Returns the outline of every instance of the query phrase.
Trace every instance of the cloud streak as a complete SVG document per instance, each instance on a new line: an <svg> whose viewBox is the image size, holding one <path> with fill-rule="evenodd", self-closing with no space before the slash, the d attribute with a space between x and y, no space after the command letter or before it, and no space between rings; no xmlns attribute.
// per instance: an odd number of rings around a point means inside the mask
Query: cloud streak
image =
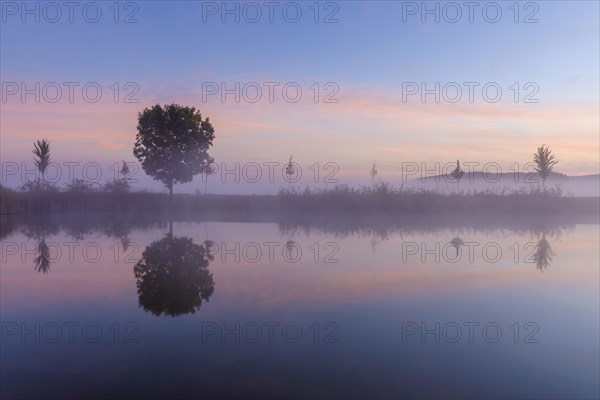
<svg viewBox="0 0 600 400"><path fill-rule="evenodd" d="M107 96L97 103L76 102L40 103L31 102L23 103L14 98L3 104L1 128L3 137L2 157L18 159L28 156L31 141L44 136L52 141L58 156L78 154L84 157L118 158L131 157L131 147L135 138L138 112L156 103L175 102L197 106L216 128L217 136L213 153L220 160L269 160L295 154L300 159L315 161L334 161L351 167L361 165L375 158L385 163L393 163L400 159L407 161L446 161L457 157L476 161L527 162L536 146L545 143L550 145L560 158L560 170L572 173L595 173L598 168L598 100L547 104L516 104L511 101L495 103L443 103L412 101L404 102L399 94L389 89L377 89L341 84L337 103L316 103L308 91L298 103L292 103L281 100L271 103L265 98L255 103L229 101L223 104L216 95L203 104L201 87L191 88L182 94L166 93L162 95L150 83L142 84L138 103L116 103Z"/></svg>

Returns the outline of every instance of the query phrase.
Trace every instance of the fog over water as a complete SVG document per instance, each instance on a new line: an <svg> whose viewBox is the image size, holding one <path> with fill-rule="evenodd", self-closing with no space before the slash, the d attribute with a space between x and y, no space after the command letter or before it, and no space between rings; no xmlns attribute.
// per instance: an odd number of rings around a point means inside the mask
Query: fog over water
<svg viewBox="0 0 600 400"><path fill-rule="evenodd" d="M277 397L292 390L300 396L393 397L399 394L414 397L486 397L491 387L502 397L594 396L598 394L598 229L597 220L572 224L556 221L478 223L426 220L395 226L376 225L356 227L264 222L156 221L134 218L115 220L88 217L18 222L1 238L2 254L1 308L3 325L2 392L7 397L76 396L94 393L109 396L177 396L192 392L216 393L225 389L232 395ZM23 384L32 375L37 375L37 385Z"/></svg>
<svg viewBox="0 0 600 400"><path fill-rule="evenodd" d="M175 193L246 194L276 194L282 188L295 188L303 191L307 186L314 189L327 189L343 183L355 187L372 185L368 164L361 171L357 167L329 161L323 162L295 161L293 175L289 176L285 173L286 161L284 157L280 160L234 161L215 161L213 173L196 175L192 182L176 185ZM534 189L541 186L541 179L533 170L532 164L501 165L491 161L490 163L475 163L469 168L465 167L465 174L461 179L458 191L466 192L492 190L497 192ZM397 164L387 164L379 166L376 181L388 183L396 188L411 188L433 190L443 193L453 193L457 191L456 181L449 174L454 163L431 163L401 162ZM107 162L85 161L57 161L49 165L45 179L59 187L65 187L75 179L81 179L94 188L99 188L106 183L119 178L120 161ZM568 175L555 171L547 179L548 187L560 187L565 195L584 196L600 196L600 175L591 173L586 175ZM16 189L29 181L39 179L41 175L32 162L11 161L7 157L0 165L0 184ZM165 192L165 186L146 174L137 162L127 162L131 169L127 177L133 189L154 192ZM485 170L475 168L484 165Z"/></svg>

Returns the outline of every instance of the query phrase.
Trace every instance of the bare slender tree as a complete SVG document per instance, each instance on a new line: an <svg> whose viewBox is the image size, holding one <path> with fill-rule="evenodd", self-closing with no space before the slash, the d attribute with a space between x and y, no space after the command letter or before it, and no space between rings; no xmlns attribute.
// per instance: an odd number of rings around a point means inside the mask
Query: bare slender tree
<svg viewBox="0 0 600 400"><path fill-rule="evenodd" d="M122 166L119 172L124 177L122 178L128 180L127 176L130 172L130 169L127 163L123 160L122 161Z"/></svg>
<svg viewBox="0 0 600 400"><path fill-rule="evenodd" d="M460 164L458 159L454 170L450 174L452 178L456 180L457 186L457 195L459 191L459 186L460 180L464 174L464 171L461 169Z"/></svg>
<svg viewBox="0 0 600 400"><path fill-rule="evenodd" d="M286 173L288 180L288 186L292 185L291 184L291 176L294 175L295 171L294 166L292 161L293 157L293 155L291 155L289 160L286 166Z"/></svg>
<svg viewBox="0 0 600 400"><path fill-rule="evenodd" d="M123 160L122 161L122 166L119 172L122 176L121 180L122 184L124 190L127 191L129 190L129 180L128 176L130 172L130 169L127 163Z"/></svg>
<svg viewBox="0 0 600 400"><path fill-rule="evenodd" d="M204 193L206 196L207 192L207 184L209 175L211 175L215 173L215 167L213 166L214 160L214 158L210 157L204 161L205 165L204 172L203 170L204 178Z"/></svg>
<svg viewBox="0 0 600 400"><path fill-rule="evenodd" d="M370 174L372 178L372 185L374 188L374 183L375 177L378 173L377 169L377 165L375 161L374 161L371 169Z"/></svg>
<svg viewBox="0 0 600 400"><path fill-rule="evenodd" d="M542 179L543 190L545 193L545 181L549 175L553 168L558 162L555 158L554 155L548 146L542 145L537 150L534 154L535 171Z"/></svg>

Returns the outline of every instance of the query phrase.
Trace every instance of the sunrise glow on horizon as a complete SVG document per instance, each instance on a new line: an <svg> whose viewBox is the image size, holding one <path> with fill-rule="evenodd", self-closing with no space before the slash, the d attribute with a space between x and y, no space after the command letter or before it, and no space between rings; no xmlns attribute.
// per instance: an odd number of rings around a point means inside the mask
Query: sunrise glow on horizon
<svg viewBox="0 0 600 400"><path fill-rule="evenodd" d="M343 2L321 7L319 14L303 2L302 18L292 24L293 10L274 10L271 23L266 8L255 23L253 9L231 5L229 15L221 2L174 3L160 1L139 3L135 8L121 9L118 15L106 5L98 23L88 23L93 10L75 10L70 23L65 9L59 21L52 23L56 11L39 5L38 23L35 14L3 5L1 77L2 85L1 157L3 162L31 162L31 142L43 138L50 139L55 163L94 161L106 165L123 160L135 162L132 152L138 112L155 104L175 103L194 106L211 119L217 135L211 152L217 163L286 162L291 154L303 166L330 162L340 166L339 177L369 181L367 170L376 159L380 178L391 177L407 162L442 164L458 159L478 163L495 162L507 168L516 163L526 164L539 144L550 145L560 161L555 170L572 176L599 173L599 34L597 2L541 2L538 10L522 8L518 14L506 4L502 7L502 18L492 23L493 10L473 10L471 23L466 9L456 23L454 10L441 6L437 15L414 9L415 2ZM465 57L465 49L478 56ZM163 16L179 22L170 25ZM68 46L69 58L61 49Z"/></svg>

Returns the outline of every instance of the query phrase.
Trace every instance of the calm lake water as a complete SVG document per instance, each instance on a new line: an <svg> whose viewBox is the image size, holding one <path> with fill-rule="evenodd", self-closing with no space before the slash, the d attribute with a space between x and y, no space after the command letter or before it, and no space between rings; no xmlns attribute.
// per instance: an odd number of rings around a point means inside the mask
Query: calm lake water
<svg viewBox="0 0 600 400"><path fill-rule="evenodd" d="M3 398L94 397L161 397L362 398L437 397L506 398L599 398L599 225L593 223L540 228L485 227L418 225L389 229L292 228L270 223L206 222L175 222L170 224L15 224L2 236L1 291L1 393Z"/></svg>

